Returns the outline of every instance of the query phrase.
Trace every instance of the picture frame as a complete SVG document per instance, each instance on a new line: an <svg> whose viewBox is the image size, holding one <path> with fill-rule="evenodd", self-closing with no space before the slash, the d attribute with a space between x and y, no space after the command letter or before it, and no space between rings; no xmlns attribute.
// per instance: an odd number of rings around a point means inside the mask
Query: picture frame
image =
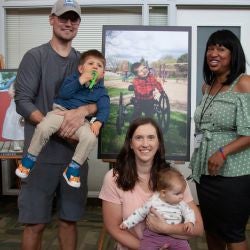
<svg viewBox="0 0 250 250"><path fill-rule="evenodd" d="M1 69L0 72L0 100L1 105L0 114L0 142L20 140L23 140L23 127L21 123L22 122L21 117L21 116L16 113L16 109L14 99L14 84L16 77L17 73L17 69Z"/></svg>
<svg viewBox="0 0 250 250"><path fill-rule="evenodd" d="M98 145L98 158L110 160L116 158L123 144L128 126L132 120L139 116L152 116L162 128L167 160L184 161L189 161L190 157L190 151L191 91L191 27L175 26L149 26L105 25L103 28L102 51L106 59L106 66L104 82L109 94L111 103L110 116L108 121L103 127L99 136ZM147 71L147 76L140 76L140 68L134 69L138 64L142 64L141 69ZM147 91L148 85L152 85L151 90ZM152 87L155 81L158 87ZM148 99L141 100L147 96Z"/></svg>

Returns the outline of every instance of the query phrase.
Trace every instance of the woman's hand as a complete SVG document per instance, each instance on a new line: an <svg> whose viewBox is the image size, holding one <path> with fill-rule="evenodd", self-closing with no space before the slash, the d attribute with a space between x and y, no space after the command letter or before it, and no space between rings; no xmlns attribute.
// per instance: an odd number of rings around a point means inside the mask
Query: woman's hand
<svg viewBox="0 0 250 250"><path fill-rule="evenodd" d="M185 223L184 224L184 229L187 233L188 232L192 233L194 226L195 225L191 222L187 222Z"/></svg>
<svg viewBox="0 0 250 250"><path fill-rule="evenodd" d="M223 146L223 153L225 157L225 158L230 155L235 154L250 147L250 136L239 136L238 138L232 141L228 144ZM210 175L217 175L218 172L225 162L225 161L223 158L222 154L219 150L209 157L208 162L208 171Z"/></svg>
<svg viewBox="0 0 250 250"><path fill-rule="evenodd" d="M208 171L210 175L215 176L217 175L220 169L224 164L225 160L223 158L221 154L221 152L217 151L210 157L209 156L208 163Z"/></svg>
<svg viewBox="0 0 250 250"><path fill-rule="evenodd" d="M161 215L153 208L151 208L150 213L147 217L146 222L147 227L152 231L160 234L164 234L169 235L175 238L183 239L187 239L188 238L185 234L189 233L185 228L183 223L179 224L171 225L167 224Z"/></svg>
<svg viewBox="0 0 250 250"><path fill-rule="evenodd" d="M151 207L150 212L146 219L146 224L148 228L152 231L156 232L157 233L163 233L166 229L167 225L164 219L156 210L157 209L152 208Z"/></svg>
<svg viewBox="0 0 250 250"><path fill-rule="evenodd" d="M198 236L202 236L203 232L203 224L200 212L194 201L189 201L191 202L188 202L189 207L194 210L195 216L195 224L192 231L188 232L186 231L183 223L179 224L171 225L167 224L160 214L154 209L152 207L150 211L151 213L147 216L146 223L147 227L154 232L163 234L170 235L173 237L181 239L187 239L191 237Z"/></svg>

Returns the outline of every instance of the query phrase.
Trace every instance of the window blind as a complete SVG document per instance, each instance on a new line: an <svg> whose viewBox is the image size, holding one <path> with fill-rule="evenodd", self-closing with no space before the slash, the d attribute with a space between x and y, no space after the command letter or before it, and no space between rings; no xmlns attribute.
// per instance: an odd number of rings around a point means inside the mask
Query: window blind
<svg viewBox="0 0 250 250"><path fill-rule="evenodd" d="M165 6L160 6L150 5L149 8L149 25L156 26L167 26L168 24L168 6L164 5Z"/></svg>
<svg viewBox="0 0 250 250"><path fill-rule="evenodd" d="M9 9L6 14L6 55L7 53L6 62L8 68L17 68L25 52L31 48L37 46L50 40L51 36L51 28L49 24L49 9ZM82 51L90 49L95 49L102 50L102 25L142 25L142 20L141 7L128 7L124 8L120 7L121 8L86 8L82 10L82 20L77 37L73 41L73 45L77 50Z"/></svg>

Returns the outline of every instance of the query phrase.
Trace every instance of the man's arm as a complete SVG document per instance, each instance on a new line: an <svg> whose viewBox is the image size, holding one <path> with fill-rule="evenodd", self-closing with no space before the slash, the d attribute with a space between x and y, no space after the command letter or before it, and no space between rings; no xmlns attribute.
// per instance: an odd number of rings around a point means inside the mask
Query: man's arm
<svg viewBox="0 0 250 250"><path fill-rule="evenodd" d="M34 103L39 87L40 69L39 60L32 55L34 54L27 52L24 56L19 66L15 84L15 100L17 112L26 119L31 119L32 122L37 123L42 119L43 115L37 108Z"/></svg>
<svg viewBox="0 0 250 250"><path fill-rule="evenodd" d="M37 111L33 111L29 117L30 122L31 122L36 125L37 124L41 122L44 116L39 110L35 110Z"/></svg>

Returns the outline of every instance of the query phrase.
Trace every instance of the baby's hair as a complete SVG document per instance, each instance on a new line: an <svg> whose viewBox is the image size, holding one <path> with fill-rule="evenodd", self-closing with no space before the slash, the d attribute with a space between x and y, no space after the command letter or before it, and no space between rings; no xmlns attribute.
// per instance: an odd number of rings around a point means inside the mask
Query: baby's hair
<svg viewBox="0 0 250 250"><path fill-rule="evenodd" d="M89 50L82 53L80 57L80 63L81 65L84 64L88 57L94 57L100 59L102 61L104 68L106 65L106 60L104 56L100 51L93 49L91 50Z"/></svg>
<svg viewBox="0 0 250 250"><path fill-rule="evenodd" d="M172 189L176 182L178 181L182 182L184 186L186 186L186 182L184 177L179 171L172 167L167 167L169 168L166 168L159 170L157 178L157 191L159 191L165 189Z"/></svg>

